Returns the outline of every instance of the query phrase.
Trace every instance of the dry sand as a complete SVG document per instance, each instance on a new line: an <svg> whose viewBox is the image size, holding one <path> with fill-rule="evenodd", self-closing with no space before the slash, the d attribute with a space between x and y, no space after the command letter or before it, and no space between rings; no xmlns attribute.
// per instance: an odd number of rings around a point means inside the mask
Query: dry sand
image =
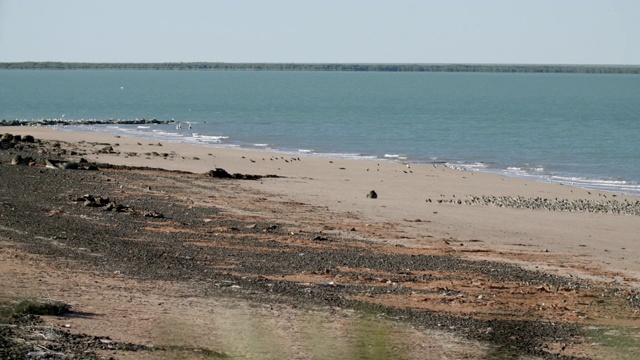
<svg viewBox="0 0 640 360"><path fill-rule="evenodd" d="M632 215L518 209L464 204L468 196L522 196L528 198L604 200L637 201L636 197L576 188L568 185L550 184L483 173L457 170L439 166L382 161L331 159L310 156L251 151L232 148L210 147L116 136L111 134L64 131L43 127L6 127L3 132L34 136L39 139L82 142L81 146L94 150L111 145L115 153L90 154L87 160L122 165L143 166L203 173L215 168L223 168L230 173L271 174L286 177L276 181L242 182L242 187L274 193L283 199L327 208L346 217L355 216L372 224L386 224L398 234L384 241L410 247L438 248L447 247L465 256L515 261L524 266L564 274L593 278L632 287L640 287L640 217ZM370 199L366 196L371 189L377 191L378 199Z"/></svg>

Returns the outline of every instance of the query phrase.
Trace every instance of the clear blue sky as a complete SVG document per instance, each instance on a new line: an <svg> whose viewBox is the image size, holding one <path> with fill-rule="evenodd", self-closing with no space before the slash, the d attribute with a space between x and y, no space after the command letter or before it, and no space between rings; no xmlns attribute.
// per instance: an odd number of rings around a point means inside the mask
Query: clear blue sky
<svg viewBox="0 0 640 360"><path fill-rule="evenodd" d="M357 1L353 0L272 0L0 0L0 62L29 61L118 62L231 62L358 63L516 63L539 64L623 64L640 65L640 0L422 0Z"/></svg>

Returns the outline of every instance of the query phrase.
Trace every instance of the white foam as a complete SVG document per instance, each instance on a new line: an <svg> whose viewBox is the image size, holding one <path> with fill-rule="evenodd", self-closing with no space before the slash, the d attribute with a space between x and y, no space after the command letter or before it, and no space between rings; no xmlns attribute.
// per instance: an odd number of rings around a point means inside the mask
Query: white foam
<svg viewBox="0 0 640 360"><path fill-rule="evenodd" d="M398 160L407 160L408 158L407 156L398 154L386 154L385 153L384 158Z"/></svg>
<svg viewBox="0 0 640 360"><path fill-rule="evenodd" d="M371 155L364 155L356 153L314 153L313 155L315 156L327 158L341 159L364 160L377 160L378 158L377 156Z"/></svg>
<svg viewBox="0 0 640 360"><path fill-rule="evenodd" d="M193 133L191 138L195 141L197 142L214 143L219 143L223 140L230 138L227 136L217 136L205 135L201 135L197 133Z"/></svg>
<svg viewBox="0 0 640 360"><path fill-rule="evenodd" d="M167 132L160 130L154 130L155 133L161 136L176 137L184 137L184 134L177 133L173 132Z"/></svg>
<svg viewBox="0 0 640 360"><path fill-rule="evenodd" d="M466 164L460 163L452 164L454 163L445 162L444 165L446 167L458 170L473 171L481 171L486 170L488 166L484 163L470 163Z"/></svg>
<svg viewBox="0 0 640 360"><path fill-rule="evenodd" d="M574 186L581 187L603 190L616 191L632 192L636 193L640 192L640 184L632 182L617 180L590 179L586 178L558 176L552 176L548 178L554 182L562 183Z"/></svg>

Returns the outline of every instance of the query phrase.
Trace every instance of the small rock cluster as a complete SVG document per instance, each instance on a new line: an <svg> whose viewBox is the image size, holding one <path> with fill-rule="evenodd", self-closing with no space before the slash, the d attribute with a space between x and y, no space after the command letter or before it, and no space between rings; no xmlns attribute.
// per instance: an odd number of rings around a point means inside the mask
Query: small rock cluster
<svg viewBox="0 0 640 360"><path fill-rule="evenodd" d="M472 205L482 205L486 206L490 205L498 207L524 209L554 211L577 212L603 213L633 215L640 215L640 201L596 200L579 199L575 200L563 199L553 199L537 197L535 198L528 198L520 196L469 196L466 200L456 199L440 199L435 202L440 203L463 204ZM431 203L431 198L426 200Z"/></svg>
<svg viewBox="0 0 640 360"><path fill-rule="evenodd" d="M99 170L95 165L89 164L87 160L82 159L78 162L68 161L49 159L45 159L44 162L46 168L53 169L76 170ZM11 157L11 165L15 165L34 166L38 165L38 161L31 156L23 157L19 154Z"/></svg>
<svg viewBox="0 0 640 360"><path fill-rule="evenodd" d="M87 160L82 158L79 162L65 161L49 159L45 160L46 167L49 168L54 169L77 170L98 170L98 168L94 165L89 164Z"/></svg>
<svg viewBox="0 0 640 360"><path fill-rule="evenodd" d="M113 201L108 198L104 198L101 196L95 196L88 194L82 196L71 200L77 202L82 202L84 207L90 207L103 208L103 211L113 211L123 213L127 213L135 215L143 215L144 217L151 218L159 219L164 218L164 214L154 211L147 211L143 213L135 210L132 206L127 205L119 204Z"/></svg>
<svg viewBox="0 0 640 360"><path fill-rule="evenodd" d="M73 161L63 160L43 157L49 153L54 154L42 146L47 142L37 141L32 135L14 135L9 133L5 133L0 136L0 150L18 150L19 154L13 155L10 160L10 165L31 166L44 166L50 169L81 170L99 170L96 166L89 163L86 159L82 158L77 162ZM67 155L67 151L60 148L61 144L57 142L51 145L57 155ZM68 155L77 155L76 151L70 151ZM32 144L37 144L35 149ZM25 153L32 155L28 157Z"/></svg>
<svg viewBox="0 0 640 360"><path fill-rule="evenodd" d="M116 152L111 145L108 145L104 147L103 148L96 151L97 154L115 154Z"/></svg>
<svg viewBox="0 0 640 360"><path fill-rule="evenodd" d="M23 158L21 155L17 155L11 158L11 165L21 165L32 166L36 164L36 162L32 157L28 156Z"/></svg>
<svg viewBox="0 0 640 360"><path fill-rule="evenodd" d="M9 149L14 147L18 144L22 142L23 143L34 143L35 141L34 137L30 135L20 136L22 135L13 135L9 133L5 133L0 136L0 149Z"/></svg>
<svg viewBox="0 0 640 360"><path fill-rule="evenodd" d="M108 198L104 198L100 196L95 196L88 194L82 196L74 199L73 201L82 202L84 207L103 207L105 211L109 211L124 212L132 211L131 207L126 205L118 204L114 201L112 201Z"/></svg>

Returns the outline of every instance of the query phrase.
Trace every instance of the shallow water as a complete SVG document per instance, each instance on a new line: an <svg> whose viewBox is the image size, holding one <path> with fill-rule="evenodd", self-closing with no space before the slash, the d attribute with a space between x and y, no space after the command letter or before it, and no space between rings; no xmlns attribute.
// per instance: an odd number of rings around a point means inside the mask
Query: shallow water
<svg viewBox="0 0 640 360"><path fill-rule="evenodd" d="M80 127L82 129L217 146L234 146L336 157L380 159L414 162L440 162L463 168L640 195L640 146L640 76L633 75L446 73L308 72L144 71L0 71L0 119L31 119L52 118L75 119L119 119L152 118L177 121L182 125Z"/></svg>

